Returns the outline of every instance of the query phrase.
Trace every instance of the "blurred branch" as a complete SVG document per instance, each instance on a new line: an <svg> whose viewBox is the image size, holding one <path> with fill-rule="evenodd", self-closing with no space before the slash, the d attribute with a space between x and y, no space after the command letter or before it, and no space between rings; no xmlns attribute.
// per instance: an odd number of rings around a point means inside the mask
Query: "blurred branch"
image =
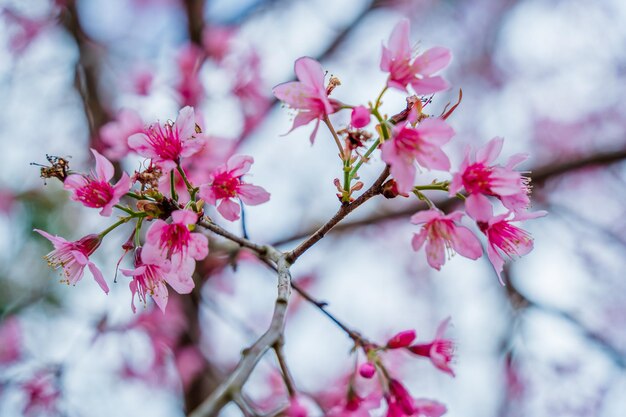
<svg viewBox="0 0 626 417"><path fill-rule="evenodd" d="M589 328L578 318L568 312L553 306L538 302L529 298L518 290L511 278L511 268L507 268L504 272L508 275L507 284L505 288L507 296L515 310L525 310L529 308L535 308L551 315L559 317L578 328L586 339L592 342L598 347L621 369L626 369L626 353L620 351L616 348L601 334Z"/></svg>
<svg viewBox="0 0 626 417"><path fill-rule="evenodd" d="M196 45L202 45L202 34L205 26L204 17L205 0L184 0L183 5L187 15L189 40Z"/></svg>
<svg viewBox="0 0 626 417"><path fill-rule="evenodd" d="M549 163L540 167L533 169L529 175L535 187L541 187L548 181L559 176L582 169L598 166L605 166L626 160L626 149L619 149L611 152L601 152L582 158L572 161ZM338 232L343 232L387 221L410 216L420 209L420 201L401 210L373 214L366 218L356 221L346 222L336 226L334 230ZM311 226L303 231L281 239L274 242L272 246L279 247L296 240L299 240L311 235L319 226ZM454 198L435 201L436 206L445 211L449 211L454 205L458 203L458 199Z"/></svg>
<svg viewBox="0 0 626 417"><path fill-rule="evenodd" d="M82 99L84 109L89 125L91 141L95 139L100 128L111 119L103 104L99 93L98 86L99 72L98 63L99 59L97 53L94 49L95 44L84 31L79 16L75 0L68 0L61 15L61 22L66 29L74 39L78 47L79 57L76 63L75 70L75 87Z"/></svg>

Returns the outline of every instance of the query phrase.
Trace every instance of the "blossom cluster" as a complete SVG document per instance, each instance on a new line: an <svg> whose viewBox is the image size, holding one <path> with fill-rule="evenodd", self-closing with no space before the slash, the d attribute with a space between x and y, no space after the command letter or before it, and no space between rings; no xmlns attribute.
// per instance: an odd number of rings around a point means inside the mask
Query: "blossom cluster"
<svg viewBox="0 0 626 417"><path fill-rule="evenodd" d="M379 149L381 159L389 166L392 179L385 186L384 195L389 198L414 195L428 204L430 210L422 210L411 217L411 222L422 227L412 238L412 248L418 252L424 245L428 264L439 271L447 258L455 253L473 260L481 258L483 251L480 241L473 230L461 223L467 214L487 240L487 256L500 280L506 258L525 255L532 250L533 244L530 234L513 223L546 215L544 211L530 212L530 191L529 178L515 168L528 157L524 154L512 155L504 165L496 162L502 150L504 139L495 137L473 154L469 146L461 165L454 170L444 147L456 134L446 120L460 103L436 116L424 112L431 99L418 96L431 95L449 89L449 83L437 74L451 63L451 52L445 48L435 47L414 56L410 42L410 22L405 19L396 25L383 49L379 69L388 74L387 83L375 102L368 106L346 104L329 96L340 82L333 76L325 87L325 73L320 63L308 57L301 58L295 62L295 73L299 80L282 84L274 88L275 96L297 111L292 130L314 120L316 124L310 139L313 143L320 121L330 124L328 116L343 109L351 109L350 126L338 132L344 136L344 145L332 129L344 167L344 181L335 180L341 201L349 204L353 192L362 188L362 182L351 183L357 179L359 167ZM415 95L408 96L406 109L390 118L383 118L380 109L384 93L390 88L409 93L409 86ZM423 192L437 189L463 201L464 209L445 214ZM447 173L451 179L422 184L416 181L416 175L423 169ZM377 120L378 139L371 141L376 136L364 130L373 115ZM500 203L504 211L494 215L495 203Z"/></svg>
<svg viewBox="0 0 626 417"><path fill-rule="evenodd" d="M455 252L474 261L484 254L479 234L485 235L487 256L501 282L505 258L528 254L534 245L530 234L514 223L543 216L543 211L530 212L530 180L515 168L528 157L514 154L505 163L497 163L505 140L494 137L478 150L467 149L459 167L454 167L445 147L456 135L448 120L461 101L437 115L428 114L432 105L430 96L449 89L449 84L439 73L449 65L453 56L447 48L435 47L416 55L412 50L409 20L402 20L393 30L381 53L380 68L388 77L378 97L367 105L345 103L331 96L341 83L335 76L327 80L322 64L306 56L294 62L297 79L274 87L274 96L297 112L291 130L315 123L310 139L313 144L322 123L326 125L337 147L342 176L334 180L341 208L350 208L365 185L360 179L359 170L377 155L385 163L379 186L369 193L390 198L413 196L428 206L411 216L410 223L419 226L410 243L415 252L425 248L427 264L438 271ZM191 47L179 56L177 61L182 77L177 89L185 104L174 121L156 122L146 126L134 112L120 112L118 120L105 126L100 133L109 158L92 148L95 164L91 172L72 172L63 158L49 159L53 166L42 168L42 176L59 178L73 200L109 219L116 209L119 216L107 229L70 241L42 230L35 230L55 246L46 258L51 267L62 270L62 281L74 285L81 281L86 266L102 290L108 294L110 281L91 258L108 234L124 225L132 225L132 232L120 249L121 257L132 253L132 267L119 270L128 280L132 312L136 312L135 297L145 305L150 297L162 312L166 309L170 288L181 295L193 292L195 265L209 255L209 239L201 229L210 229L218 218L233 222L241 219L244 207L266 203L271 196L264 188L246 181L255 159L234 152L236 146L207 134L201 115L191 107L203 99L195 66L202 53ZM367 416L384 401L388 417L419 416L440 417L447 408L434 400L416 399L383 362L383 356L394 350L429 359L436 369L454 377L452 366L454 343L444 336L450 320L446 318L439 327L433 340L417 344L415 330L401 331L381 346L351 332L356 351L362 351L366 358L350 375L345 392L327 404L325 416ZM382 112L383 97L390 88L406 93L406 107L390 117ZM132 154L145 159L141 169L130 174L112 163ZM290 391L290 402L283 414L292 417L309 415L299 396ZM445 213L428 195L436 191L463 208ZM331 116L342 111L350 111L350 123L335 130ZM419 176L423 170L436 171L449 179L422 183ZM367 394L356 386L356 379L378 381ZM241 80L242 97L255 96L249 80ZM214 44L216 58L224 51ZM6 349L4 356L16 355L11 349ZM366 130L375 120L374 129ZM162 359L161 351L154 357Z"/></svg>
<svg viewBox="0 0 626 417"><path fill-rule="evenodd" d="M89 268L96 281L106 294L110 290L101 270L89 259L100 245L105 235L123 224L134 221L135 227L130 239L122 247L124 254L132 251L134 255L134 269L120 269L123 275L130 277L129 287L132 295L131 308L135 311L134 299L136 295L145 304L149 295L161 310L165 310L168 298L168 286L180 294L190 293L195 286L193 278L196 262L208 256L208 237L196 230L196 224L207 217L203 205L216 206L217 213L230 222L240 219L241 204L255 205L267 202L271 196L266 190L243 180L254 162L252 157L244 155L232 155L202 176L188 175L184 167L197 155L210 153L214 144L209 136L203 133L193 108L188 106L181 109L175 122L155 123L127 136L127 153L132 151L147 159L146 168L131 175L123 172L115 184L111 183L115 169L111 161L92 148L95 159L95 169L88 173L69 172L63 179L65 189L71 192L71 198L89 208L98 209L101 216L110 217L114 208L125 214L117 222L99 234L90 234L76 241L69 241L41 230L35 230L53 243L55 249L45 257L52 268L62 268L63 281L73 285L82 279L85 267ZM144 243L140 239L140 230L149 222ZM54 166L42 169L42 173L54 171ZM125 205L121 200L130 200Z"/></svg>

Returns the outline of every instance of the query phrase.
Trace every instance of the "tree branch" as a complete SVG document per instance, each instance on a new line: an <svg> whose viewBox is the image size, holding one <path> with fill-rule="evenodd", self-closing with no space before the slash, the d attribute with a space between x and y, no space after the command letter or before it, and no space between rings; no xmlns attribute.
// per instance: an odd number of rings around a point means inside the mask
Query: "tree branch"
<svg viewBox="0 0 626 417"><path fill-rule="evenodd" d="M216 416L220 410L240 392L256 365L266 352L279 341L283 334L288 303L291 291L289 263L282 254L277 261L278 281L277 296L273 316L268 330L249 348L243 351L242 358L236 368L224 382L195 410L188 417L207 417Z"/></svg>
<svg viewBox="0 0 626 417"><path fill-rule="evenodd" d="M533 169L529 176L536 187L541 187L548 181L554 178L582 169L597 166L604 166L620 162L626 159L626 149L620 149L608 152L600 152L574 161L558 162L549 163L540 167ZM366 218L360 220L343 223L334 227L334 230L343 232L386 221L410 216L420 209L420 202L416 203L397 211L392 211L374 214ZM279 247L294 241L302 239L314 233L315 229L312 227L303 231L276 241L272 243L272 246ZM435 201L435 205L444 211L450 211L455 204L458 204L458 199L454 198L450 198L445 200Z"/></svg>
<svg viewBox="0 0 626 417"><path fill-rule="evenodd" d="M365 191L362 195L352 202L342 206L332 218L309 236L306 240L293 250L287 254L287 258L292 264L306 251L325 236L325 234L329 231L349 214L361 205L371 198L381 193L383 183L389 175L389 167L387 166L369 189Z"/></svg>

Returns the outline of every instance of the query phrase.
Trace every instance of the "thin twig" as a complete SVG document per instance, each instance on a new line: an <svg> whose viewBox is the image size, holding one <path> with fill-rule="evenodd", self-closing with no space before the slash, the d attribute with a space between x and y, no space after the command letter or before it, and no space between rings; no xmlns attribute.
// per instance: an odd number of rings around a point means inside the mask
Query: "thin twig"
<svg viewBox="0 0 626 417"><path fill-rule="evenodd" d="M282 376L290 398L292 398L296 396L297 391L295 387L295 383L287 365L285 359L283 347L284 343L284 337L281 337L274 345L273 347L276 354L277 360L281 369Z"/></svg>

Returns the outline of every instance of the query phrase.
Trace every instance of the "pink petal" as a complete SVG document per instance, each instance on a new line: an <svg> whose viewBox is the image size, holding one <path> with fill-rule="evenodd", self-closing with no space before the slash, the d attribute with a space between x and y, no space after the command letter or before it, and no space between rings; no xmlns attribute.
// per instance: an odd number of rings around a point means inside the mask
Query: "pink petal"
<svg viewBox="0 0 626 417"><path fill-rule="evenodd" d="M158 308L165 314L165 311L169 296L167 288L163 282L159 280L152 289L151 296Z"/></svg>
<svg viewBox="0 0 626 417"><path fill-rule="evenodd" d="M208 238L204 235L200 233L192 233L190 236L189 244L188 246L189 254L193 259L200 260L205 258L208 254Z"/></svg>
<svg viewBox="0 0 626 417"><path fill-rule="evenodd" d="M128 146L140 155L149 158L157 158L158 154L154 151L154 147L149 143L148 136L143 133L138 133L131 135L128 139Z"/></svg>
<svg viewBox="0 0 626 417"><path fill-rule="evenodd" d="M254 161L253 157L244 155L235 155L230 157L226 164L226 168L230 173L232 177L239 177L243 175L249 171Z"/></svg>
<svg viewBox="0 0 626 417"><path fill-rule="evenodd" d="M417 252L418 251L420 250L426 240L427 237L427 233L426 229L422 229L419 233L415 233L412 238L412 242L411 242L413 250Z"/></svg>
<svg viewBox="0 0 626 417"><path fill-rule="evenodd" d="M207 204L214 205L216 204L216 195L211 185L205 184L200 186L199 195Z"/></svg>
<svg viewBox="0 0 626 417"><path fill-rule="evenodd" d="M443 217L442 213L438 210L434 209L429 209L431 210L420 211L416 213L409 219L412 224L418 224L426 223L430 221L435 219L439 219Z"/></svg>
<svg viewBox="0 0 626 417"><path fill-rule="evenodd" d="M191 106L186 106L180 110L176 119L175 126L179 134L180 139L184 141L185 140L195 135L195 115L194 110Z"/></svg>
<svg viewBox="0 0 626 417"><path fill-rule="evenodd" d="M62 245L70 242L63 238L58 236L54 236L42 230L38 229L32 229L53 243L54 247L57 248Z"/></svg>
<svg viewBox="0 0 626 417"><path fill-rule="evenodd" d="M439 76L434 77L426 77L422 79L416 79L411 81L411 85L417 95L427 95L432 94L449 89L450 87L449 83L446 80Z"/></svg>
<svg viewBox="0 0 626 417"><path fill-rule="evenodd" d="M105 157L92 148L91 150L96 160L96 172L97 178L101 181L107 182L113 177L114 173L114 168L112 163Z"/></svg>
<svg viewBox="0 0 626 417"><path fill-rule="evenodd" d="M465 202L465 206L467 214L473 219L477 221L486 222L493 218L493 210L492 206L487 197L481 194L471 194L466 198Z"/></svg>
<svg viewBox="0 0 626 417"><path fill-rule="evenodd" d="M417 72L426 76L430 75L448 66L452 58L450 50L442 47L435 47L426 51L415 59L413 66Z"/></svg>
<svg viewBox="0 0 626 417"><path fill-rule="evenodd" d="M422 166L429 169L435 169L445 171L449 171L451 166L450 161L447 155L439 148L435 146L431 145L426 145L422 148L421 152L415 155L417 162Z"/></svg>
<svg viewBox="0 0 626 417"><path fill-rule="evenodd" d="M494 245L488 243L487 248L487 252L488 258L493 266L496 273L501 284L505 286L505 284L501 276L501 273L503 270L504 261L501 255L497 251Z"/></svg>
<svg viewBox="0 0 626 417"><path fill-rule="evenodd" d="M295 73L298 79L304 84L313 87L317 92L325 94L324 79L324 71L320 63L314 59L309 57L301 57L294 62Z"/></svg>
<svg viewBox="0 0 626 417"><path fill-rule="evenodd" d="M429 239L426 243L425 252L426 250L427 260L428 264L433 268L440 271L442 265L445 263L445 247L444 243L442 239Z"/></svg>
<svg viewBox="0 0 626 417"><path fill-rule="evenodd" d="M476 162L481 162L486 165L490 165L499 155L502 149L504 139L500 137L495 137L487 143L483 148L477 150L476 155Z"/></svg>
<svg viewBox="0 0 626 417"><path fill-rule="evenodd" d="M166 282L179 294L187 294L191 292L195 286L195 284L192 278L193 271L195 267L195 262L189 258L178 258L172 265L174 273L167 274L165 277Z"/></svg>
<svg viewBox="0 0 626 417"><path fill-rule="evenodd" d="M95 280L106 294L110 293L109 292L109 288L101 272L96 266L93 262L88 262L88 266Z"/></svg>
<svg viewBox="0 0 626 417"><path fill-rule="evenodd" d="M74 191L83 187L88 184L89 181L81 175L77 174L71 174L64 180L63 187L67 190Z"/></svg>
<svg viewBox="0 0 626 417"><path fill-rule="evenodd" d="M240 207L237 203L230 199L223 199L217 207L218 212L227 220L232 221L238 220L240 217Z"/></svg>
<svg viewBox="0 0 626 417"><path fill-rule="evenodd" d="M394 60L410 60L411 56L410 35L410 23L408 19L402 19L395 26L389 38L388 47L392 54Z"/></svg>
<svg viewBox="0 0 626 417"><path fill-rule="evenodd" d="M172 219L174 223L185 225L194 224L198 221L198 214L191 210L186 209L184 210L177 210L172 213Z"/></svg>
<svg viewBox="0 0 626 417"><path fill-rule="evenodd" d="M483 252L480 242L471 230L463 226L457 226L455 229L455 233L452 242L453 249L459 254L470 259L475 260L481 257Z"/></svg>
<svg viewBox="0 0 626 417"><path fill-rule="evenodd" d="M449 141L455 134L455 130L443 120L438 118L427 118L420 123L417 129L421 136L427 138L427 141L432 144L443 145Z"/></svg>
<svg viewBox="0 0 626 417"><path fill-rule="evenodd" d="M408 193L413 188L416 171L416 169L411 160L408 161L399 154L396 146L393 142L393 140L389 140L382 145L381 150L381 156L383 160L390 165L390 171L395 180L400 193Z"/></svg>
<svg viewBox="0 0 626 417"><path fill-rule="evenodd" d="M241 199L245 204L252 205L256 205L261 204L267 202L270 198L270 194L262 187L250 184L241 184L238 188L238 194Z"/></svg>

